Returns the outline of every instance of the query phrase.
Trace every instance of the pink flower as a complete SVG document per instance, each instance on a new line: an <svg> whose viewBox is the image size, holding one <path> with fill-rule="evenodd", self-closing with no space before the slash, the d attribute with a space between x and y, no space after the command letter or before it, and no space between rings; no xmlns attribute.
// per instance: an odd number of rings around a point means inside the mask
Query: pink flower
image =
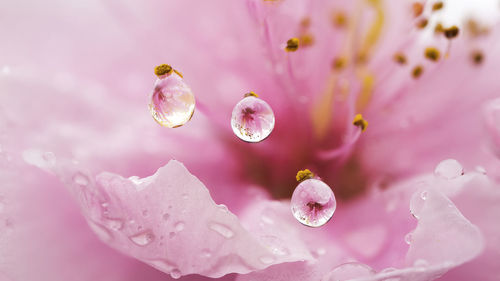
<svg viewBox="0 0 500 281"><path fill-rule="evenodd" d="M145 3L107 1L11 3L2 9L1 24L0 81L0 280L166 280L171 277L186 280L207 280L211 277L226 280L498 280L500 251L500 164L500 108L498 104L499 32L495 24L476 21L450 23L440 20L447 10L455 7L453 2L414 4L403 1L234 1L228 0L168 3L161 1ZM196 111L190 122L176 130L160 127L149 117L147 96L153 85L152 66L166 62L183 72L184 81L196 96ZM309 228L299 223L290 212L290 197L296 185L295 174L306 167L314 171L333 191L338 203L332 219L321 228ZM273 108L276 124L268 139L251 145L238 139L230 128L231 110L248 91L254 91Z"/></svg>

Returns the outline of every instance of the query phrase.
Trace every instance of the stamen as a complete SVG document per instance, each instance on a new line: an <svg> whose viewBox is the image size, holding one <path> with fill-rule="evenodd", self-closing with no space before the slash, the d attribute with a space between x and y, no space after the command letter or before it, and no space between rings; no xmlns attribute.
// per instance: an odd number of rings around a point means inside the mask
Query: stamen
<svg viewBox="0 0 500 281"><path fill-rule="evenodd" d="M415 79L420 77L422 75L423 71L423 67L420 65L418 65L414 67L412 71L412 75Z"/></svg>
<svg viewBox="0 0 500 281"><path fill-rule="evenodd" d="M424 7L422 3L418 2L414 2L412 6L413 13L414 17L418 17L419 16L423 13Z"/></svg>
<svg viewBox="0 0 500 281"><path fill-rule="evenodd" d="M299 47L299 39L295 37L293 37L287 41L287 44L285 48L285 51L290 52L295 52Z"/></svg>
<svg viewBox="0 0 500 281"><path fill-rule="evenodd" d="M404 53L398 52L394 54L393 58L396 63L397 61L397 63L402 65L406 64L407 60L405 55L403 54Z"/></svg>
<svg viewBox="0 0 500 281"><path fill-rule="evenodd" d="M437 11L442 9L444 5L443 2L439 1L439 2L434 3L432 7L432 11Z"/></svg>
<svg viewBox="0 0 500 281"><path fill-rule="evenodd" d="M455 38L459 33L459 28L456 26L452 26L448 28L445 28L444 30L444 34L446 38L451 39Z"/></svg>
<svg viewBox="0 0 500 281"><path fill-rule="evenodd" d="M347 24L347 18L344 12L338 11L336 12L334 12L332 16L332 22L334 26L338 28L342 28L346 26Z"/></svg>
<svg viewBox="0 0 500 281"><path fill-rule="evenodd" d="M489 30L487 27L483 26L482 27L479 23L472 19L468 19L466 27L467 27L467 31L471 34L472 37L480 37L480 36L488 34Z"/></svg>
<svg viewBox="0 0 500 281"><path fill-rule="evenodd" d="M375 13L374 19L370 27L365 36L364 41L361 46L359 54L357 58L357 62L361 63L365 63L369 58L372 49L378 41L382 33L383 26L385 21L384 8L382 4L382 1L378 0L369 0L368 3L373 6Z"/></svg>
<svg viewBox="0 0 500 281"><path fill-rule="evenodd" d="M302 19L300 23L301 27L303 27L305 29L309 28L311 23L311 21L309 17L306 17Z"/></svg>
<svg viewBox="0 0 500 281"><path fill-rule="evenodd" d="M299 41L301 42L301 46L306 47L312 46L314 43L314 36L310 33L305 33L300 37Z"/></svg>
<svg viewBox="0 0 500 281"><path fill-rule="evenodd" d="M166 64L162 64L157 66L156 66L154 70L155 75L156 75L160 78L164 77L166 75L170 75L173 70L173 69L170 65Z"/></svg>
<svg viewBox="0 0 500 281"><path fill-rule="evenodd" d="M176 73L176 74L182 78L183 78L183 76L181 72L175 69L172 70Z"/></svg>
<svg viewBox="0 0 500 281"><path fill-rule="evenodd" d="M416 24L416 27L420 29L422 29L426 27L428 23L428 20L425 18L420 19Z"/></svg>
<svg viewBox="0 0 500 281"><path fill-rule="evenodd" d="M440 56L440 53L438 49L434 47L427 47L424 53L426 58L430 60L435 62L439 60Z"/></svg>
<svg viewBox="0 0 500 281"><path fill-rule="evenodd" d="M437 34L442 33L444 32L444 28L442 24L441 23L437 23L434 29L434 32Z"/></svg>
<svg viewBox="0 0 500 281"><path fill-rule="evenodd" d="M478 65L482 64L483 60L484 60L484 56L482 51L478 50L474 50L471 54L471 58L474 64Z"/></svg>
<svg viewBox="0 0 500 281"><path fill-rule="evenodd" d="M363 118L361 114L357 114L354 118L352 124L358 127L360 127L362 132L364 132L366 129L368 125L368 122Z"/></svg>
<svg viewBox="0 0 500 281"><path fill-rule="evenodd" d="M304 169L306 170L301 170L297 172L296 176L296 180L299 182L301 182L307 179L315 178L314 177L314 173L313 173L308 169Z"/></svg>
<svg viewBox="0 0 500 281"><path fill-rule="evenodd" d="M252 96L257 98L259 97L258 94L254 93L256 92L251 91L248 93L244 94L244 97L247 97Z"/></svg>
<svg viewBox="0 0 500 281"><path fill-rule="evenodd" d="M347 64L347 60L346 57L342 56L340 57L338 57L333 60L332 66L335 70L339 71L345 68Z"/></svg>

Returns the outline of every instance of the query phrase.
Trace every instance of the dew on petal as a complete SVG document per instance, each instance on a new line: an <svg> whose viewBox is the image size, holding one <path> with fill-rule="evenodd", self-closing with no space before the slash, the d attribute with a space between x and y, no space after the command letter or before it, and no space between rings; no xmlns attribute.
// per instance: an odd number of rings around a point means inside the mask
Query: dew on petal
<svg viewBox="0 0 500 281"><path fill-rule="evenodd" d="M275 260L275 258L271 256L263 256L258 259L264 264L270 264L274 262Z"/></svg>
<svg viewBox="0 0 500 281"><path fill-rule="evenodd" d="M234 233L230 228L219 223L210 223L209 226L210 229L216 232L224 237L228 239L232 238L234 235Z"/></svg>
<svg viewBox="0 0 500 281"><path fill-rule="evenodd" d="M291 200L291 209L294 216L298 221L307 226L314 227L322 226L330 220L334 213L336 208L336 199L330 187L322 181L317 179L308 179L301 182L294 191ZM300 196L304 191L307 196Z"/></svg>
<svg viewBox="0 0 500 281"><path fill-rule="evenodd" d="M146 231L141 232L129 237L132 242L139 246L144 246L148 245L155 240L155 236L150 230L146 230Z"/></svg>
<svg viewBox="0 0 500 281"><path fill-rule="evenodd" d="M275 120L274 114L270 106L263 100L254 96L247 96L237 103L232 112L231 125L232 128L237 137L246 142L259 142L268 137L274 128Z"/></svg>
<svg viewBox="0 0 500 281"><path fill-rule="evenodd" d="M275 255L280 256L285 256L290 254L290 253L289 249L285 246L285 244L282 239L272 235L265 235L260 237L260 241Z"/></svg>
<svg viewBox="0 0 500 281"><path fill-rule="evenodd" d="M407 234L406 234L404 238L405 242L409 245L412 243L413 237L411 232Z"/></svg>
<svg viewBox="0 0 500 281"><path fill-rule="evenodd" d="M183 230L184 230L185 226L185 223L183 222L177 222L174 227L175 231L179 232Z"/></svg>
<svg viewBox="0 0 500 281"><path fill-rule="evenodd" d="M182 274L179 269L174 269L170 272L170 276L175 279L179 279L182 275Z"/></svg>
<svg viewBox="0 0 500 281"><path fill-rule="evenodd" d="M375 272L372 268L364 264L356 262L348 262L350 263L345 263L338 266L331 271L322 278L321 281L330 281L347 280L365 277L372 276Z"/></svg>
<svg viewBox="0 0 500 281"><path fill-rule="evenodd" d="M419 219L420 214L425 204L425 200L427 199L427 195L426 191L416 191L412 196L410 200L410 211L413 216L417 219ZM424 195L424 196L421 195L425 194Z"/></svg>
<svg viewBox="0 0 500 281"><path fill-rule="evenodd" d="M106 219L105 218L104 223L106 226L108 228L114 231L118 231L122 229L124 224L122 220L120 219Z"/></svg>
<svg viewBox="0 0 500 281"><path fill-rule="evenodd" d="M211 251L208 249L204 249L201 251L201 255L200 256L204 258L210 258L212 255Z"/></svg>
<svg viewBox="0 0 500 281"><path fill-rule="evenodd" d="M180 127L190 120L195 110L195 97L188 85L184 81L177 73L173 73L164 77L157 79L152 93L150 97L149 109L155 121L162 126L170 128Z"/></svg>
<svg viewBox="0 0 500 281"><path fill-rule="evenodd" d="M89 183L89 178L84 174L80 172L78 172L74 174L72 179L75 184L82 186L87 186Z"/></svg>
<svg viewBox="0 0 500 281"><path fill-rule="evenodd" d="M453 179L458 177L464 174L464 171L462 166L457 160L453 159L446 159L448 160L441 161L436 167L434 172L436 176L441 178L448 179Z"/></svg>
<svg viewBox="0 0 500 281"><path fill-rule="evenodd" d="M166 260L162 259L156 259L148 261L149 264L158 269L165 272L169 272L175 269L175 265L172 263Z"/></svg>

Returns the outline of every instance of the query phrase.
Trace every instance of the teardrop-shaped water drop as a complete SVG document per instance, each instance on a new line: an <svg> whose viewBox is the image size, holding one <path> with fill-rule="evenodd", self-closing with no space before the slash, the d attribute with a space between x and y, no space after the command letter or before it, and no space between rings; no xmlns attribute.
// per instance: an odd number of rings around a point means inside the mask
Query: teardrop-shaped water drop
<svg viewBox="0 0 500 281"><path fill-rule="evenodd" d="M108 228L114 231L118 231L122 229L124 224L122 220L120 219L108 219L110 218L106 219L105 218L104 222L107 228Z"/></svg>
<svg viewBox="0 0 500 281"><path fill-rule="evenodd" d="M170 128L180 127L190 120L194 112L195 106L195 98L189 86L184 82L183 78L173 71L171 73L160 78L156 82L152 93L150 97L149 109L155 121L162 126Z"/></svg>
<svg viewBox="0 0 500 281"><path fill-rule="evenodd" d="M150 230L146 230L129 237L132 242L139 246L146 246L148 245L155 240L155 235Z"/></svg>
<svg viewBox="0 0 500 281"><path fill-rule="evenodd" d="M441 161L436 167L434 172L436 176L441 178L448 179L453 179L458 177L464 174L464 170L462 166L457 160L453 159L446 159L448 160Z"/></svg>
<svg viewBox="0 0 500 281"><path fill-rule="evenodd" d="M259 142L268 137L274 128L275 120L274 114L270 106L263 100L253 95L248 95L236 104L232 112L231 125L233 131L237 137L246 142Z"/></svg>
<svg viewBox="0 0 500 281"><path fill-rule="evenodd" d="M215 223L210 223L209 226L210 229L216 232L222 236L228 239L232 238L234 236L234 232L228 227L219 223L217 223L213 222Z"/></svg>
<svg viewBox="0 0 500 281"><path fill-rule="evenodd" d="M322 181L317 179L308 179L299 183L299 184L294 191L291 200L291 209L294 216L298 221L307 226L316 227L322 226L330 220L334 213L336 208L336 199L330 187ZM304 192L307 196L301 196Z"/></svg>
<svg viewBox="0 0 500 281"><path fill-rule="evenodd" d="M171 277L175 279L179 279L182 275L181 271L178 269L173 269L170 273Z"/></svg>
<svg viewBox="0 0 500 281"><path fill-rule="evenodd" d="M411 244L413 240L413 236L411 232L407 234L406 234L404 238L405 242L409 245Z"/></svg>

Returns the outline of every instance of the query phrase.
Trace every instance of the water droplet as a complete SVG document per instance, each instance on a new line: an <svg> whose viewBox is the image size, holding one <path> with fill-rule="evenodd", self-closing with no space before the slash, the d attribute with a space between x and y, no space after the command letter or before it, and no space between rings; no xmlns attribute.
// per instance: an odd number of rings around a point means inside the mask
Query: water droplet
<svg viewBox="0 0 500 281"><path fill-rule="evenodd" d="M209 226L210 229L216 232L224 237L228 239L232 238L234 236L234 232L228 227L218 223L210 223Z"/></svg>
<svg viewBox="0 0 500 281"><path fill-rule="evenodd" d="M174 269L175 269L176 266L173 263L166 260L160 259L153 259L155 260L150 260L146 262L150 264L150 265L160 270L165 272L169 272Z"/></svg>
<svg viewBox="0 0 500 281"><path fill-rule="evenodd" d="M487 174L487 172L485 168L481 166L476 166L476 168L475 168L477 172L485 175Z"/></svg>
<svg viewBox="0 0 500 281"><path fill-rule="evenodd" d="M327 274L320 280L325 281L330 281L347 280L371 276L376 272L372 268L364 264L356 262L348 262L350 263L345 263L338 266L331 271Z"/></svg>
<svg viewBox="0 0 500 281"><path fill-rule="evenodd" d="M448 179L453 179L458 177L464 174L464 170L462 166L457 160L453 159L446 159L448 160L441 161L436 167L434 172L436 176L441 178Z"/></svg>
<svg viewBox="0 0 500 281"><path fill-rule="evenodd" d="M282 239L272 235L264 235L260 237L260 241L275 255L280 256L285 256L290 254L290 253L289 249L285 246L285 244Z"/></svg>
<svg viewBox="0 0 500 281"><path fill-rule="evenodd" d="M264 264L270 264L274 262L275 260L275 258L271 256L263 256L258 259Z"/></svg>
<svg viewBox="0 0 500 281"><path fill-rule="evenodd" d="M407 234L406 234L404 238L405 242L409 245L412 243L413 237L411 232Z"/></svg>
<svg viewBox="0 0 500 281"><path fill-rule="evenodd" d="M424 190L424 192L423 190L420 194L420 196L422 200L426 200L428 195L428 192Z"/></svg>
<svg viewBox="0 0 500 281"><path fill-rule="evenodd" d="M155 240L155 235L150 230L146 230L138 233L134 235L129 237L132 242L139 246L144 246L148 245Z"/></svg>
<svg viewBox="0 0 500 281"><path fill-rule="evenodd" d="M47 152L43 153L42 157L47 164L48 167L54 167L56 163L56 157L54 153L52 152Z"/></svg>
<svg viewBox="0 0 500 281"><path fill-rule="evenodd" d="M170 215L167 213L165 213L165 215L164 213L162 217L164 221L167 221L169 219Z"/></svg>
<svg viewBox="0 0 500 281"><path fill-rule="evenodd" d="M232 111L231 126L237 137L246 142L259 142L268 137L274 128L275 120L274 114L270 106L266 102L259 98L252 96L247 96L237 103Z"/></svg>
<svg viewBox="0 0 500 281"><path fill-rule="evenodd" d="M77 172L73 175L73 179L72 177L74 183L81 186L87 186L89 183L89 179L86 175L81 172Z"/></svg>
<svg viewBox="0 0 500 281"><path fill-rule="evenodd" d="M322 256L322 255L326 254L326 249L322 248L320 248L316 250L316 252L318 256Z"/></svg>
<svg viewBox="0 0 500 281"><path fill-rule="evenodd" d="M165 77L158 79L155 83L154 89L150 97L149 109L155 121L159 124L165 127L172 128L178 127L183 125L191 119L195 109L195 98L191 90L181 77L175 73L173 73Z"/></svg>
<svg viewBox="0 0 500 281"><path fill-rule="evenodd" d="M425 201L428 195L422 196L423 192L416 191L412 196L410 200L410 211L413 216L417 219L419 219L421 213L424 207L425 203Z"/></svg>
<svg viewBox="0 0 500 281"><path fill-rule="evenodd" d="M274 220L269 217L265 215L262 215L261 219L264 223L269 224L274 224Z"/></svg>
<svg viewBox="0 0 500 281"><path fill-rule="evenodd" d="M203 249L201 252L201 257L206 258L210 258L212 255L210 250L208 249Z"/></svg>
<svg viewBox="0 0 500 281"><path fill-rule="evenodd" d="M24 151L23 150L22 156L24 161L29 164L45 170L50 171L51 168L53 168L56 162L56 158L53 152L46 152L42 153L40 150L34 149L29 149Z"/></svg>
<svg viewBox="0 0 500 281"><path fill-rule="evenodd" d="M124 224L123 225L123 221L120 219L109 219L109 218L104 220L104 225L105 223L106 227L114 231L118 231L122 229Z"/></svg>
<svg viewBox="0 0 500 281"><path fill-rule="evenodd" d="M180 231L184 230L185 226L185 223L183 222L177 222L174 227L174 228L176 232L180 232Z"/></svg>
<svg viewBox="0 0 500 281"><path fill-rule="evenodd" d="M322 181L317 179L308 179L301 182L294 191L291 200L291 209L294 216L298 221L307 226L314 227L322 226L330 220L334 213L336 208L336 199L330 187ZM305 197L300 196L303 191L308 195Z"/></svg>
<svg viewBox="0 0 500 281"><path fill-rule="evenodd" d="M414 267L427 267L429 264L426 260L422 259L417 259L414 263Z"/></svg>
<svg viewBox="0 0 500 281"><path fill-rule="evenodd" d="M175 279L179 279L182 275L183 274L179 271L181 270L175 269L173 269L170 273L171 277Z"/></svg>

